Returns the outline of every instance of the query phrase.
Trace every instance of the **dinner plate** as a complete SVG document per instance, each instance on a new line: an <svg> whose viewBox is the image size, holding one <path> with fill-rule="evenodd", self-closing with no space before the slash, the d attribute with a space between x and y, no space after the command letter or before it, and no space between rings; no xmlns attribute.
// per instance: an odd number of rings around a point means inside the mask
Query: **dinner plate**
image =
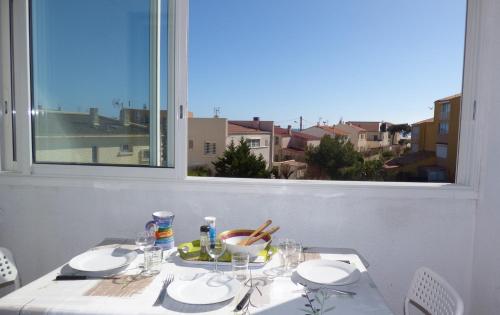
<svg viewBox="0 0 500 315"><path fill-rule="evenodd" d="M207 273L200 277L196 277L194 280L188 281L176 280L167 287L167 292L170 297L176 301L188 304L195 304L200 305L217 303L229 300L237 294L241 287L240 282L230 276L213 273Z"/></svg>
<svg viewBox="0 0 500 315"><path fill-rule="evenodd" d="M136 251L123 248L98 248L100 249L90 250L75 257L69 262L69 266L74 269L87 272L98 272L107 271L123 267L131 263L137 255Z"/></svg>
<svg viewBox="0 0 500 315"><path fill-rule="evenodd" d="M314 283L330 285L345 285L353 283L359 280L360 274L359 270L353 265L338 261L319 259L317 260L312 260L301 263L297 268L297 273L303 278Z"/></svg>

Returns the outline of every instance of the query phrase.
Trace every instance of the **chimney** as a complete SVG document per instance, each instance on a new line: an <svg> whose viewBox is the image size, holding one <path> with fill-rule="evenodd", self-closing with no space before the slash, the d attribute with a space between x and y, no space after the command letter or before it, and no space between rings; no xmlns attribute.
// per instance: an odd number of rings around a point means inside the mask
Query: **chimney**
<svg viewBox="0 0 500 315"><path fill-rule="evenodd" d="M255 129L260 129L260 118L258 117L253 117L253 125Z"/></svg>
<svg viewBox="0 0 500 315"><path fill-rule="evenodd" d="M122 123L123 126L129 126L131 121L131 112L129 109L125 109L125 108L120 111L120 119Z"/></svg>
<svg viewBox="0 0 500 315"><path fill-rule="evenodd" d="M94 127L96 127L100 125L98 112L98 108L92 108L92 106L89 110L89 120L90 124Z"/></svg>
<svg viewBox="0 0 500 315"><path fill-rule="evenodd" d="M288 125L287 128L288 133L291 137L292 133L292 129L291 131L292 126L290 125Z"/></svg>

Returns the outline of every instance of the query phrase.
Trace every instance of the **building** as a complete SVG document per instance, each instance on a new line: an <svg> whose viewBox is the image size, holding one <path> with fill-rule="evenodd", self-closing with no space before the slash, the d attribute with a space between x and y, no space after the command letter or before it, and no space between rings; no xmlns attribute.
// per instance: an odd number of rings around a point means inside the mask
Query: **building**
<svg viewBox="0 0 500 315"><path fill-rule="evenodd" d="M306 149L310 146L318 146L322 137L309 134L303 131L292 131L290 124L286 129L276 126L274 127L275 141L275 162L292 160L296 160L301 162L305 161L305 155Z"/></svg>
<svg viewBox="0 0 500 315"><path fill-rule="evenodd" d="M435 101L434 112L434 120L436 124L437 132L436 147L435 151L437 160L437 165L446 168L451 181L455 180L456 165L457 161L458 145L461 101L461 94L458 94Z"/></svg>
<svg viewBox="0 0 500 315"><path fill-rule="evenodd" d="M417 152L422 151L435 152L436 146L437 131L436 124L433 117L425 120L412 124L411 129L411 152Z"/></svg>
<svg viewBox="0 0 500 315"><path fill-rule="evenodd" d="M367 131L364 129L355 125L341 123L334 126L336 130L341 130L346 133L349 140L353 145L356 151L363 153L368 150L367 136Z"/></svg>
<svg viewBox="0 0 500 315"><path fill-rule="evenodd" d="M257 156L262 155L268 167L272 166L274 145L272 139L274 139L274 121L261 121L259 117L255 117L250 121L230 120L227 124L227 132L226 145L229 145L233 141L236 145L242 137L249 145L252 153Z"/></svg>
<svg viewBox="0 0 500 315"><path fill-rule="evenodd" d="M188 168L192 169L198 167L206 167L213 170L214 169L213 162L217 161L218 157L222 156L226 146L228 131L228 126L227 119L223 118L198 118L190 117L188 120Z"/></svg>
<svg viewBox="0 0 500 315"><path fill-rule="evenodd" d="M349 121L345 123L348 125L356 126L365 130L366 132L366 146L368 150L379 149L390 147L391 143L388 131L382 131L382 124L385 124L385 128L391 124L374 121Z"/></svg>
<svg viewBox="0 0 500 315"><path fill-rule="evenodd" d="M97 108L90 108L88 113L55 111L39 109L37 114L39 118L34 125L34 138L36 151L37 162L60 163L95 164L149 165L149 129L147 125L133 123L128 120L110 118L100 115Z"/></svg>

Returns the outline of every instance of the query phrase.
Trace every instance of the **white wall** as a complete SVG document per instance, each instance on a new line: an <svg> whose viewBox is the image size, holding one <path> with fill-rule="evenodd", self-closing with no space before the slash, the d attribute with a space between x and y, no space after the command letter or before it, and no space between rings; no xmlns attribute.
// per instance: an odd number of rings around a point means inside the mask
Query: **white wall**
<svg viewBox="0 0 500 315"><path fill-rule="evenodd" d="M308 245L350 247L359 250L371 263L369 271L395 314L401 314L403 299L414 271L421 265L429 266L445 276L468 301L471 269L475 202L473 194L457 189L437 192L435 188L366 188L326 185L322 184L312 185L297 184L285 186L276 181L271 184L238 184L215 179L208 183L203 179L193 179L183 182L166 182L86 180L0 176L0 245L13 248L24 282L31 281L68 260L108 236L132 237L141 229L153 210L166 209L176 212L175 229L177 242L195 239L203 217L210 214L217 216L221 229L257 226L269 217L282 228L278 236L295 238Z"/></svg>
<svg viewBox="0 0 500 315"><path fill-rule="evenodd" d="M472 294L472 310L471 314L478 315L500 314L500 196L499 192L500 168L499 160L500 154L500 138L498 134L498 124L500 120L500 38L499 34L500 26L500 2L496 0L483 0L481 8L481 31L482 31L478 69L478 114L485 119L484 129L482 134L486 144L484 148L481 166L480 190L476 222L473 283Z"/></svg>

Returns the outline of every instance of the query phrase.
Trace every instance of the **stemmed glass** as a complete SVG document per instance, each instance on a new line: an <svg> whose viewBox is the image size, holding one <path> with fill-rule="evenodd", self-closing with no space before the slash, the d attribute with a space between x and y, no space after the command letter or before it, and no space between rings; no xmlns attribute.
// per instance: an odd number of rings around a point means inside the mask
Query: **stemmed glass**
<svg viewBox="0 0 500 315"><path fill-rule="evenodd" d="M205 245L207 252L208 253L210 257L214 259L214 267L213 272L215 273L219 273L218 268L218 258L223 255L226 249L226 241L223 239L217 239L214 241L210 241Z"/></svg>

